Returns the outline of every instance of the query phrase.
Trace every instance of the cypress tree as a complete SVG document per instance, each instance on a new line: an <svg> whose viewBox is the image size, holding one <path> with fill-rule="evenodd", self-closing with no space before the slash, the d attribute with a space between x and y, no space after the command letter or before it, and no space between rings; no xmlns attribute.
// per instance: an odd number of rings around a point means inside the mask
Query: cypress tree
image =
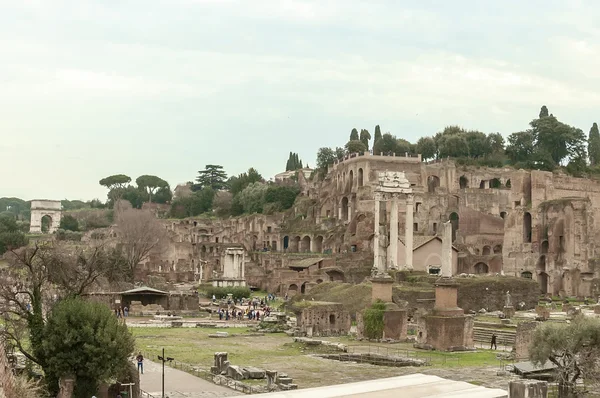
<svg viewBox="0 0 600 398"><path fill-rule="evenodd" d="M547 107L545 106L546 105L542 106L540 111L539 118L547 117L549 116L549 112Z"/></svg>
<svg viewBox="0 0 600 398"><path fill-rule="evenodd" d="M589 134L588 143L588 153L591 167L600 164L600 132L597 123L593 123L593 125L590 130Z"/></svg>
<svg viewBox="0 0 600 398"><path fill-rule="evenodd" d="M350 135L350 139L351 141L355 140L359 140L359 134L356 128L353 128Z"/></svg>
<svg viewBox="0 0 600 398"><path fill-rule="evenodd" d="M373 145L380 139L382 138L381 130L379 125L376 125L374 134L374 138Z"/></svg>

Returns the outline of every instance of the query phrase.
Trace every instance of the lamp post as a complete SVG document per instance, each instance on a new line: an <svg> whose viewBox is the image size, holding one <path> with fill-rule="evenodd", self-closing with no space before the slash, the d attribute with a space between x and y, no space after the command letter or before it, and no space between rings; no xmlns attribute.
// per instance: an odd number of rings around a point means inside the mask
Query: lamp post
<svg viewBox="0 0 600 398"><path fill-rule="evenodd" d="M164 389L164 372L165 362L174 360L174 358L170 357L165 357L164 351L164 347L162 350L162 356L158 356L158 359L162 361L162 398L166 397L165 396Z"/></svg>

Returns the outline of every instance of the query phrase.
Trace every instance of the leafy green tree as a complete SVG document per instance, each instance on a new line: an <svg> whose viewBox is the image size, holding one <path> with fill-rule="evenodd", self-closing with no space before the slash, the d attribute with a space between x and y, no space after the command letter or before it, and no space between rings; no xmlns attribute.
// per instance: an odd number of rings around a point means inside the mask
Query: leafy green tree
<svg viewBox="0 0 600 398"><path fill-rule="evenodd" d="M265 206L265 210L269 204L270 213L277 211L281 211L286 210L292 207L300 191L296 186L282 186L270 184L267 189L264 196Z"/></svg>
<svg viewBox="0 0 600 398"><path fill-rule="evenodd" d="M535 139L534 134L530 131L524 131L511 134L508 138L508 144L506 147L506 153L513 163L529 162L534 152L534 147Z"/></svg>
<svg viewBox="0 0 600 398"><path fill-rule="evenodd" d="M588 153L591 166L595 166L600 164L600 134L599 129L597 123L594 122L591 128L589 133L588 144Z"/></svg>
<svg viewBox="0 0 600 398"><path fill-rule="evenodd" d="M229 179L228 184L230 192L234 195L240 192L251 183L260 182L264 182L264 179L260 173L254 168L250 168L247 172L242 173L237 176L233 176Z"/></svg>
<svg viewBox="0 0 600 398"><path fill-rule="evenodd" d="M500 133L490 133L487 137L487 144L492 154L493 153L503 153L505 149L504 148L504 143L505 145L504 139Z"/></svg>
<svg viewBox="0 0 600 398"><path fill-rule="evenodd" d="M356 128L353 128L350 135L350 141L354 141L359 140L359 134Z"/></svg>
<svg viewBox="0 0 600 398"><path fill-rule="evenodd" d="M468 149L468 153L466 153L462 156L469 156L473 158L478 158L483 157L491 153L491 149L487 137L484 133L477 131L468 131L463 135L467 143Z"/></svg>
<svg viewBox="0 0 600 398"><path fill-rule="evenodd" d="M118 200L121 198L118 194L123 193L128 184L131 182L131 178L129 176L122 174L118 174L116 175L112 175L104 178L99 181L99 184L105 187L109 190L108 197L110 202L114 204Z"/></svg>
<svg viewBox="0 0 600 398"><path fill-rule="evenodd" d="M466 139L464 134L449 134L441 137L437 144L440 158L451 157L456 157L456 158L468 156L468 143Z"/></svg>
<svg viewBox="0 0 600 398"><path fill-rule="evenodd" d="M171 205L170 216L174 218L184 218L197 216L211 211L213 206L213 201L215 197L215 191L208 187L206 187L201 190L195 192L191 195L175 199Z"/></svg>
<svg viewBox="0 0 600 398"><path fill-rule="evenodd" d="M367 148L363 142L359 140L352 140L347 142L345 147L348 154L353 153L362 153L368 150L367 149Z"/></svg>
<svg viewBox="0 0 600 398"><path fill-rule="evenodd" d="M69 214L65 214L61 219L59 228L64 230L73 231L79 231L79 224L77 219L71 215Z"/></svg>
<svg viewBox="0 0 600 398"><path fill-rule="evenodd" d="M416 148L417 152L421 154L423 159L426 160L435 159L437 150L436 148L435 141L430 137L422 137L417 141Z"/></svg>
<svg viewBox="0 0 600 398"><path fill-rule="evenodd" d="M74 397L79 398L86 398L95 394L101 382L106 382L125 373L128 365L128 359L134 351L134 339L124 323L120 323L109 308L105 304L75 298L62 301L53 308L44 330L43 352L47 360L44 369L50 380L55 381L64 376L75 376ZM54 393L58 386L54 384Z"/></svg>
<svg viewBox="0 0 600 398"><path fill-rule="evenodd" d="M70 201L65 199L61 201L62 211L76 210L90 207L89 204L80 200L76 200Z"/></svg>
<svg viewBox="0 0 600 398"><path fill-rule="evenodd" d="M394 153L396 153L398 145L397 139L389 133L385 133L379 140L375 141L373 148L373 154L378 155L382 154L387 155Z"/></svg>
<svg viewBox="0 0 600 398"><path fill-rule="evenodd" d="M206 165L204 170L199 171L196 179L197 183L192 186L192 191L197 191L203 189L204 187L208 187L215 191L227 189L227 176L222 166L218 165Z"/></svg>
<svg viewBox="0 0 600 398"><path fill-rule="evenodd" d="M0 212L8 211L12 213L17 220L30 220L30 203L18 198L12 197L2 197L0 200Z"/></svg>
<svg viewBox="0 0 600 398"><path fill-rule="evenodd" d="M562 323L544 323L537 327L533 335L532 342L529 348L529 358L536 365L544 364L548 361L557 366L556 375L559 386L559 397L570 397L575 396L577 381L581 379L597 380L600 375L600 369L597 362L600 355L600 320L581 316L574 319L570 324Z"/></svg>
<svg viewBox="0 0 600 398"><path fill-rule="evenodd" d="M262 213L265 202L265 195L268 188L267 184L259 183L251 183L243 190L237 195L239 201L243 207L244 213L249 214L258 213Z"/></svg>
<svg viewBox="0 0 600 398"><path fill-rule="evenodd" d="M367 152L369 149L369 141L371 138L371 136L368 130L364 129L361 129L360 136L360 140L365 146Z"/></svg>
<svg viewBox="0 0 600 398"><path fill-rule="evenodd" d="M27 240L24 233L20 229L16 221L11 215L11 217L4 215L0 215L0 255L4 254L6 251L18 248L27 245Z"/></svg>
<svg viewBox="0 0 600 398"><path fill-rule="evenodd" d="M374 139L373 144L375 144L378 140L382 138L382 135L381 130L379 125L376 125L375 128L374 135Z"/></svg>
<svg viewBox="0 0 600 398"><path fill-rule="evenodd" d="M333 165L335 161L344 158L346 151L342 148L338 147L334 149L327 147L323 147L318 150L316 160L316 166L319 171L325 174L328 166Z"/></svg>
<svg viewBox="0 0 600 398"><path fill-rule="evenodd" d="M585 143L586 139L582 130L560 122L553 115L534 120L530 123L531 129L536 141L536 149L544 151L550 154L554 163L559 164L567 157L572 158L576 157L585 151Z"/></svg>
<svg viewBox="0 0 600 398"><path fill-rule="evenodd" d="M167 187L163 187L159 188L153 196L153 199L154 203L164 204L169 203L171 202L173 195L173 194L169 186L165 186Z"/></svg>
<svg viewBox="0 0 600 398"><path fill-rule="evenodd" d="M415 146L413 145L408 141L404 139L397 139L397 143L395 153L396 155L403 156L407 154L411 154L415 151Z"/></svg>
<svg viewBox="0 0 600 398"><path fill-rule="evenodd" d="M146 191L142 189L129 185L123 188L113 188L109 193L109 199L107 203L109 208L114 208L115 204L120 200L125 200L129 202L133 208L139 209L147 199L148 195Z"/></svg>
<svg viewBox="0 0 600 398"><path fill-rule="evenodd" d="M544 104L541 108L539 115L539 119L550 116L549 115L549 112L547 107Z"/></svg>
<svg viewBox="0 0 600 398"><path fill-rule="evenodd" d="M136 183L139 189L146 191L148 195L148 200L151 204L152 200L152 195L159 189L164 189L169 187L169 184L164 180L156 176L152 175L142 175L136 179Z"/></svg>

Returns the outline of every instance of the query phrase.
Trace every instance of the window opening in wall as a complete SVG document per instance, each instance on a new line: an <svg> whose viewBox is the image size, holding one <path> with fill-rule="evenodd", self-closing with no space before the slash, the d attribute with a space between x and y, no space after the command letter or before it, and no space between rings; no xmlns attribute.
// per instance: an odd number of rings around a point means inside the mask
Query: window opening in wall
<svg viewBox="0 0 600 398"><path fill-rule="evenodd" d="M532 239L532 221L531 214L527 212L527 213L524 214L523 221L523 239L525 243L531 243Z"/></svg>
<svg viewBox="0 0 600 398"><path fill-rule="evenodd" d="M418 223L413 223L413 230L414 232L418 232Z"/></svg>
<svg viewBox="0 0 600 398"><path fill-rule="evenodd" d="M532 273L528 271L524 271L526 272L522 272L521 275L522 278L531 279L532 279Z"/></svg>
<svg viewBox="0 0 600 398"><path fill-rule="evenodd" d="M468 188L468 180L466 176L461 176L459 180L459 184L461 190L462 189Z"/></svg>
<svg viewBox="0 0 600 398"><path fill-rule="evenodd" d="M272 228L273 227L269 226L267 228L267 233L271 233L272 232Z"/></svg>
<svg viewBox="0 0 600 398"><path fill-rule="evenodd" d="M329 317L329 321L330 325L334 325L335 323L335 316L334 314L330 314Z"/></svg>
<svg viewBox="0 0 600 398"><path fill-rule="evenodd" d="M565 236L561 235L559 237L559 248L562 252L564 249L564 237Z"/></svg>
<svg viewBox="0 0 600 398"><path fill-rule="evenodd" d="M197 222L195 220L193 223L194 226L197 226Z"/></svg>
<svg viewBox="0 0 600 398"><path fill-rule="evenodd" d="M506 182L505 187L507 188L511 188L511 181L509 178Z"/></svg>
<svg viewBox="0 0 600 398"><path fill-rule="evenodd" d="M486 184L486 181L484 180L483 179L480 183L480 184L479 188L482 189L484 189Z"/></svg>
<svg viewBox="0 0 600 398"><path fill-rule="evenodd" d="M514 201L514 206L516 207L520 206L520 203L522 202L518 201Z"/></svg>
<svg viewBox="0 0 600 398"><path fill-rule="evenodd" d="M496 189L501 188L502 185L500 180L497 178L493 178L495 179L490 180L490 188L494 188Z"/></svg>
<svg viewBox="0 0 600 398"><path fill-rule="evenodd" d="M415 207L415 211L418 212L419 212L420 207L422 203L420 202L416 202Z"/></svg>
<svg viewBox="0 0 600 398"><path fill-rule="evenodd" d="M218 243L219 242L219 238L217 236L215 239L215 243Z"/></svg>
<svg viewBox="0 0 600 398"><path fill-rule="evenodd" d="M439 275L441 271L441 267L439 266L434 266L430 265L429 267L428 265L428 273L431 275Z"/></svg>
<svg viewBox="0 0 600 398"><path fill-rule="evenodd" d="M436 234L437 232L437 223L433 223L433 233Z"/></svg>
<svg viewBox="0 0 600 398"><path fill-rule="evenodd" d="M331 212L332 211L328 210L326 212L326 217L329 218L330 218L331 214Z"/></svg>
<svg viewBox="0 0 600 398"><path fill-rule="evenodd" d="M357 250L357 246L355 245L351 245L351 252L356 252Z"/></svg>
<svg viewBox="0 0 600 398"><path fill-rule="evenodd" d="M500 213L500 217L503 219L505 219L507 214L507 213L503 211L503 212Z"/></svg>

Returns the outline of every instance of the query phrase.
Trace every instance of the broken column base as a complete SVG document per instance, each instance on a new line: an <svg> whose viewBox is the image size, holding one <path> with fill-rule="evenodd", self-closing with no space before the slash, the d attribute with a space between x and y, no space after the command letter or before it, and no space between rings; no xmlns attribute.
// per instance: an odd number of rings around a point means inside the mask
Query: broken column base
<svg viewBox="0 0 600 398"><path fill-rule="evenodd" d="M532 380L516 380L509 382L509 398L547 398L548 388L548 383L544 381Z"/></svg>

